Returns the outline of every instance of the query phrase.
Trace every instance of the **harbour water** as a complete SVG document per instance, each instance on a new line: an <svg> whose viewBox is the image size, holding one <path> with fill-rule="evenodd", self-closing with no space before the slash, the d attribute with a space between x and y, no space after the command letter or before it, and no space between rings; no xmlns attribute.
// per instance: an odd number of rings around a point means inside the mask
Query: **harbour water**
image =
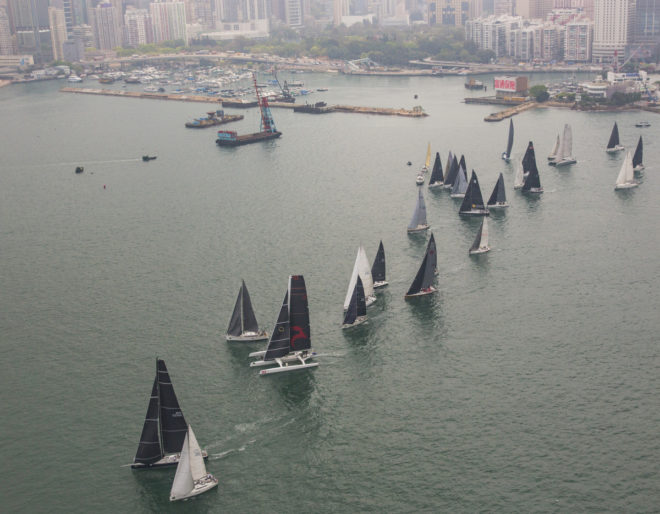
<svg viewBox="0 0 660 514"><path fill-rule="evenodd" d="M531 199L512 189L515 164L501 161L509 123L483 123L493 106L463 105L463 78L379 78L304 74L305 85L329 88L309 101L408 108L420 103L431 116L420 119L337 113L316 116L273 110L281 139L234 149L216 147L214 130L186 131L183 123L209 111L203 105L62 94L55 82L0 88L2 160L0 175L0 362L2 478L2 512L643 512L657 512L660 501L660 380L659 319L660 120L638 112L594 114L555 109L535 109L515 116L514 156L520 158L529 140L534 140L544 194ZM429 221L438 247L438 294L408 302L402 299L420 264L428 235L409 237L405 230L416 200L415 176L430 142L445 164L448 150L465 155L469 171L476 170L486 198L503 171L510 208L489 218L491 253L470 258L467 252L480 221L459 219L458 202L424 187ZM158 357L166 361L183 413L210 456L206 468L220 480L218 489L177 506L167 501L175 470L131 471ZM306 276L313 346L321 355L316 370L262 377L247 366L247 354L261 344L229 344L223 339L242 277L246 281L260 325L271 331L292 273ZM385 246L390 284L369 311L369 323L352 331L341 331L342 305L359 243L372 260L381 238ZM624 155L609 157L604 150L613 122L617 120L623 144L633 151L639 135L644 135L646 168L639 189L615 193L613 186ZM575 166L559 169L548 167L545 159L565 122L573 125ZM243 133L258 129L258 112L253 109L230 127ZM651 128L634 128L639 119L650 119ZM154 162L141 162L144 154L159 156Z"/></svg>

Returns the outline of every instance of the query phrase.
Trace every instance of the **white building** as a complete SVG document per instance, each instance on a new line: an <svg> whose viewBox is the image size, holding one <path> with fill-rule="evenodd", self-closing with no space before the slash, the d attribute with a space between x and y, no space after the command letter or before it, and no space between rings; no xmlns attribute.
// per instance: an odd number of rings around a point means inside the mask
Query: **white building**
<svg viewBox="0 0 660 514"><path fill-rule="evenodd" d="M121 30L119 25L115 7L109 3L100 3L94 10L94 30L96 41L96 47L100 50L110 50L122 45Z"/></svg>
<svg viewBox="0 0 660 514"><path fill-rule="evenodd" d="M186 27L185 5L182 1L153 2L149 6L153 30L154 42L159 43L165 41L183 40L188 43Z"/></svg>
<svg viewBox="0 0 660 514"><path fill-rule="evenodd" d="M605 63L612 63L615 59L621 62L625 59L627 46L632 42L632 32L635 8L635 0L594 0L594 31L592 57L594 62Z"/></svg>
<svg viewBox="0 0 660 514"><path fill-rule="evenodd" d="M586 20L580 21L573 21L565 25L564 48L564 60L575 62L590 62L592 57L591 53L593 37L593 24L590 20Z"/></svg>
<svg viewBox="0 0 660 514"><path fill-rule="evenodd" d="M128 46L133 47L140 45L148 44L153 42L153 34L150 13L145 9L127 9L124 18L125 31L126 37L125 39Z"/></svg>

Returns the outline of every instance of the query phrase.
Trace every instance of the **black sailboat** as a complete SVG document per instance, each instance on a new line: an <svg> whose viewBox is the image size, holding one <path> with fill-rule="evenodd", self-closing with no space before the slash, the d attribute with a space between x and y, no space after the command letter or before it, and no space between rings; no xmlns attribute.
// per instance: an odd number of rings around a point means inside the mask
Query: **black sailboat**
<svg viewBox="0 0 660 514"><path fill-rule="evenodd" d="M432 237L427 246L425 254L419 269L409 289L403 298L407 299L430 294L438 291L433 285L435 273L435 268L437 265L437 258L434 238Z"/></svg>
<svg viewBox="0 0 660 514"><path fill-rule="evenodd" d="M354 327L367 321L367 311L365 294L361 278L358 275L348 308L345 314L342 328L344 329Z"/></svg>
<svg viewBox="0 0 660 514"><path fill-rule="evenodd" d="M506 196L503 175L501 172L497 181L493 191L487 203L487 209L498 208L505 208L509 206L506 200Z"/></svg>
<svg viewBox="0 0 660 514"><path fill-rule="evenodd" d="M642 171L645 167L643 163L643 145L642 136L640 136L638 142L635 152L632 159L633 171Z"/></svg>
<svg viewBox="0 0 660 514"><path fill-rule="evenodd" d="M374 289L383 287L388 285L388 282L386 280L386 265L384 249L382 241L380 241L379 247L371 269L373 284Z"/></svg>
<svg viewBox="0 0 660 514"><path fill-rule="evenodd" d="M318 363L308 362L315 354L311 349L311 341L309 315L306 288L303 275L290 275L289 283L275 328L265 351L250 353L249 357L262 357L262 359L250 363L250 367L273 365L277 364L279 366L259 371L261 375L289 371L318 366Z"/></svg>
<svg viewBox="0 0 660 514"><path fill-rule="evenodd" d="M502 159L509 163L510 159L514 136L514 131L513 122L511 118L510 120L508 138L507 147L506 151L502 153Z"/></svg>
<svg viewBox="0 0 660 514"><path fill-rule="evenodd" d="M267 339L269 335L264 331L259 329L247 288L243 280L240 288L226 335L227 341L255 341Z"/></svg>
<svg viewBox="0 0 660 514"><path fill-rule="evenodd" d="M527 168L525 168L525 164L523 162L523 168L527 174L523 183L522 191L525 193L542 193L543 189L541 186L541 178L539 175L539 170L536 166L536 157L534 153L534 147L531 141L529 143L531 150L527 164Z"/></svg>
<svg viewBox="0 0 660 514"><path fill-rule="evenodd" d="M180 408L167 368L163 360L157 358L157 370L137 452L131 468L141 468L177 465L188 427ZM207 454L203 450L202 455L207 459Z"/></svg>
<svg viewBox="0 0 660 514"><path fill-rule="evenodd" d="M530 141L527 148L522 160L522 168L525 175L529 172L532 167L536 167L535 153L533 143L534 142Z"/></svg>
<svg viewBox="0 0 660 514"><path fill-rule="evenodd" d="M618 127L616 122L615 122L609 139L607 144L606 151L608 153L615 153L624 149L624 147L620 144Z"/></svg>
<svg viewBox="0 0 660 514"><path fill-rule="evenodd" d="M488 244L488 227L487 218L483 218L478 232L472 245L469 250L469 255L474 255L483 253L487 252L491 249Z"/></svg>
<svg viewBox="0 0 660 514"><path fill-rule="evenodd" d="M474 216L488 216L489 212L484 203L476 174L473 169L471 176L463 201L459 210L459 215Z"/></svg>
<svg viewBox="0 0 660 514"><path fill-rule="evenodd" d="M445 176L444 184L444 188L451 188L455 180L459 170L459 164L458 160L454 154L452 160L452 161L449 167Z"/></svg>
<svg viewBox="0 0 660 514"><path fill-rule="evenodd" d="M444 182L443 172L439 152L436 152L435 160L433 166L431 175L429 181L428 187L431 188L442 186Z"/></svg>
<svg viewBox="0 0 660 514"><path fill-rule="evenodd" d="M430 257L431 265L434 274L438 274L437 257L437 252L436 245L433 233L431 233L431 237L427 246L427 251Z"/></svg>

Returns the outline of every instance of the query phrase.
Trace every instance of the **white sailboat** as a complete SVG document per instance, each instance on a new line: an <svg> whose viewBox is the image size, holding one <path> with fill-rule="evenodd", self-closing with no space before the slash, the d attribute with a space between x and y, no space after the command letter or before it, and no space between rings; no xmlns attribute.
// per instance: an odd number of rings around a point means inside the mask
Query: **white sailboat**
<svg viewBox="0 0 660 514"><path fill-rule="evenodd" d="M576 159L572 155L572 130L570 124L565 124L561 141L554 160L550 161L549 164L554 166L559 167L576 163Z"/></svg>
<svg viewBox="0 0 660 514"><path fill-rule="evenodd" d="M634 174L631 154L628 151L623 164L617 177L615 185L615 190L626 189L637 187L639 184L634 178Z"/></svg>
<svg viewBox="0 0 660 514"><path fill-rule="evenodd" d="M196 496L217 486L219 481L211 474L207 473L202 453L194 433L190 425L188 425L188 430L184 440L181 456L179 461L170 494L170 501L174 501L181 500Z"/></svg>
<svg viewBox="0 0 660 514"><path fill-rule="evenodd" d="M349 284L347 293L344 304L344 312L348 309L354 289L356 286L358 275L362 281L366 304L368 307L376 301L376 297L374 291L374 285L370 266L363 246L360 244L357 254Z"/></svg>
<svg viewBox="0 0 660 514"><path fill-rule="evenodd" d="M560 143L560 136L558 133L557 136L556 141L551 152L547 157L548 161L554 161L556 158Z"/></svg>
<svg viewBox="0 0 660 514"><path fill-rule="evenodd" d="M421 188L418 188L418 197L414 212L410 222L407 228L407 233L412 233L421 232L429 228L427 221L426 208Z"/></svg>
<svg viewBox="0 0 660 514"><path fill-rule="evenodd" d="M513 187L515 189L521 189L524 183L524 176L523 165L522 161L520 161L517 166L514 178L514 182Z"/></svg>
<svg viewBox="0 0 660 514"><path fill-rule="evenodd" d="M487 218L483 218L478 232L472 245L469 250L469 255L473 255L485 253L490 251L489 242L489 238Z"/></svg>

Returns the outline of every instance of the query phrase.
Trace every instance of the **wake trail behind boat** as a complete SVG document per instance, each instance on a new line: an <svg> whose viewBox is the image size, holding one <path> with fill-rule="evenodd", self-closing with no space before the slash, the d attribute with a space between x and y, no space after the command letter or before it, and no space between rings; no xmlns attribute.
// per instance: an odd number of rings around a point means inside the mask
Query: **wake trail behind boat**
<svg viewBox="0 0 660 514"><path fill-rule="evenodd" d="M112 160L90 161L66 162L52 163L32 165L26 167L35 168L39 168L61 166L74 166L81 165L83 166L99 164L107 164L127 162L139 162L143 160L140 158L134 158L130 159L118 159Z"/></svg>

